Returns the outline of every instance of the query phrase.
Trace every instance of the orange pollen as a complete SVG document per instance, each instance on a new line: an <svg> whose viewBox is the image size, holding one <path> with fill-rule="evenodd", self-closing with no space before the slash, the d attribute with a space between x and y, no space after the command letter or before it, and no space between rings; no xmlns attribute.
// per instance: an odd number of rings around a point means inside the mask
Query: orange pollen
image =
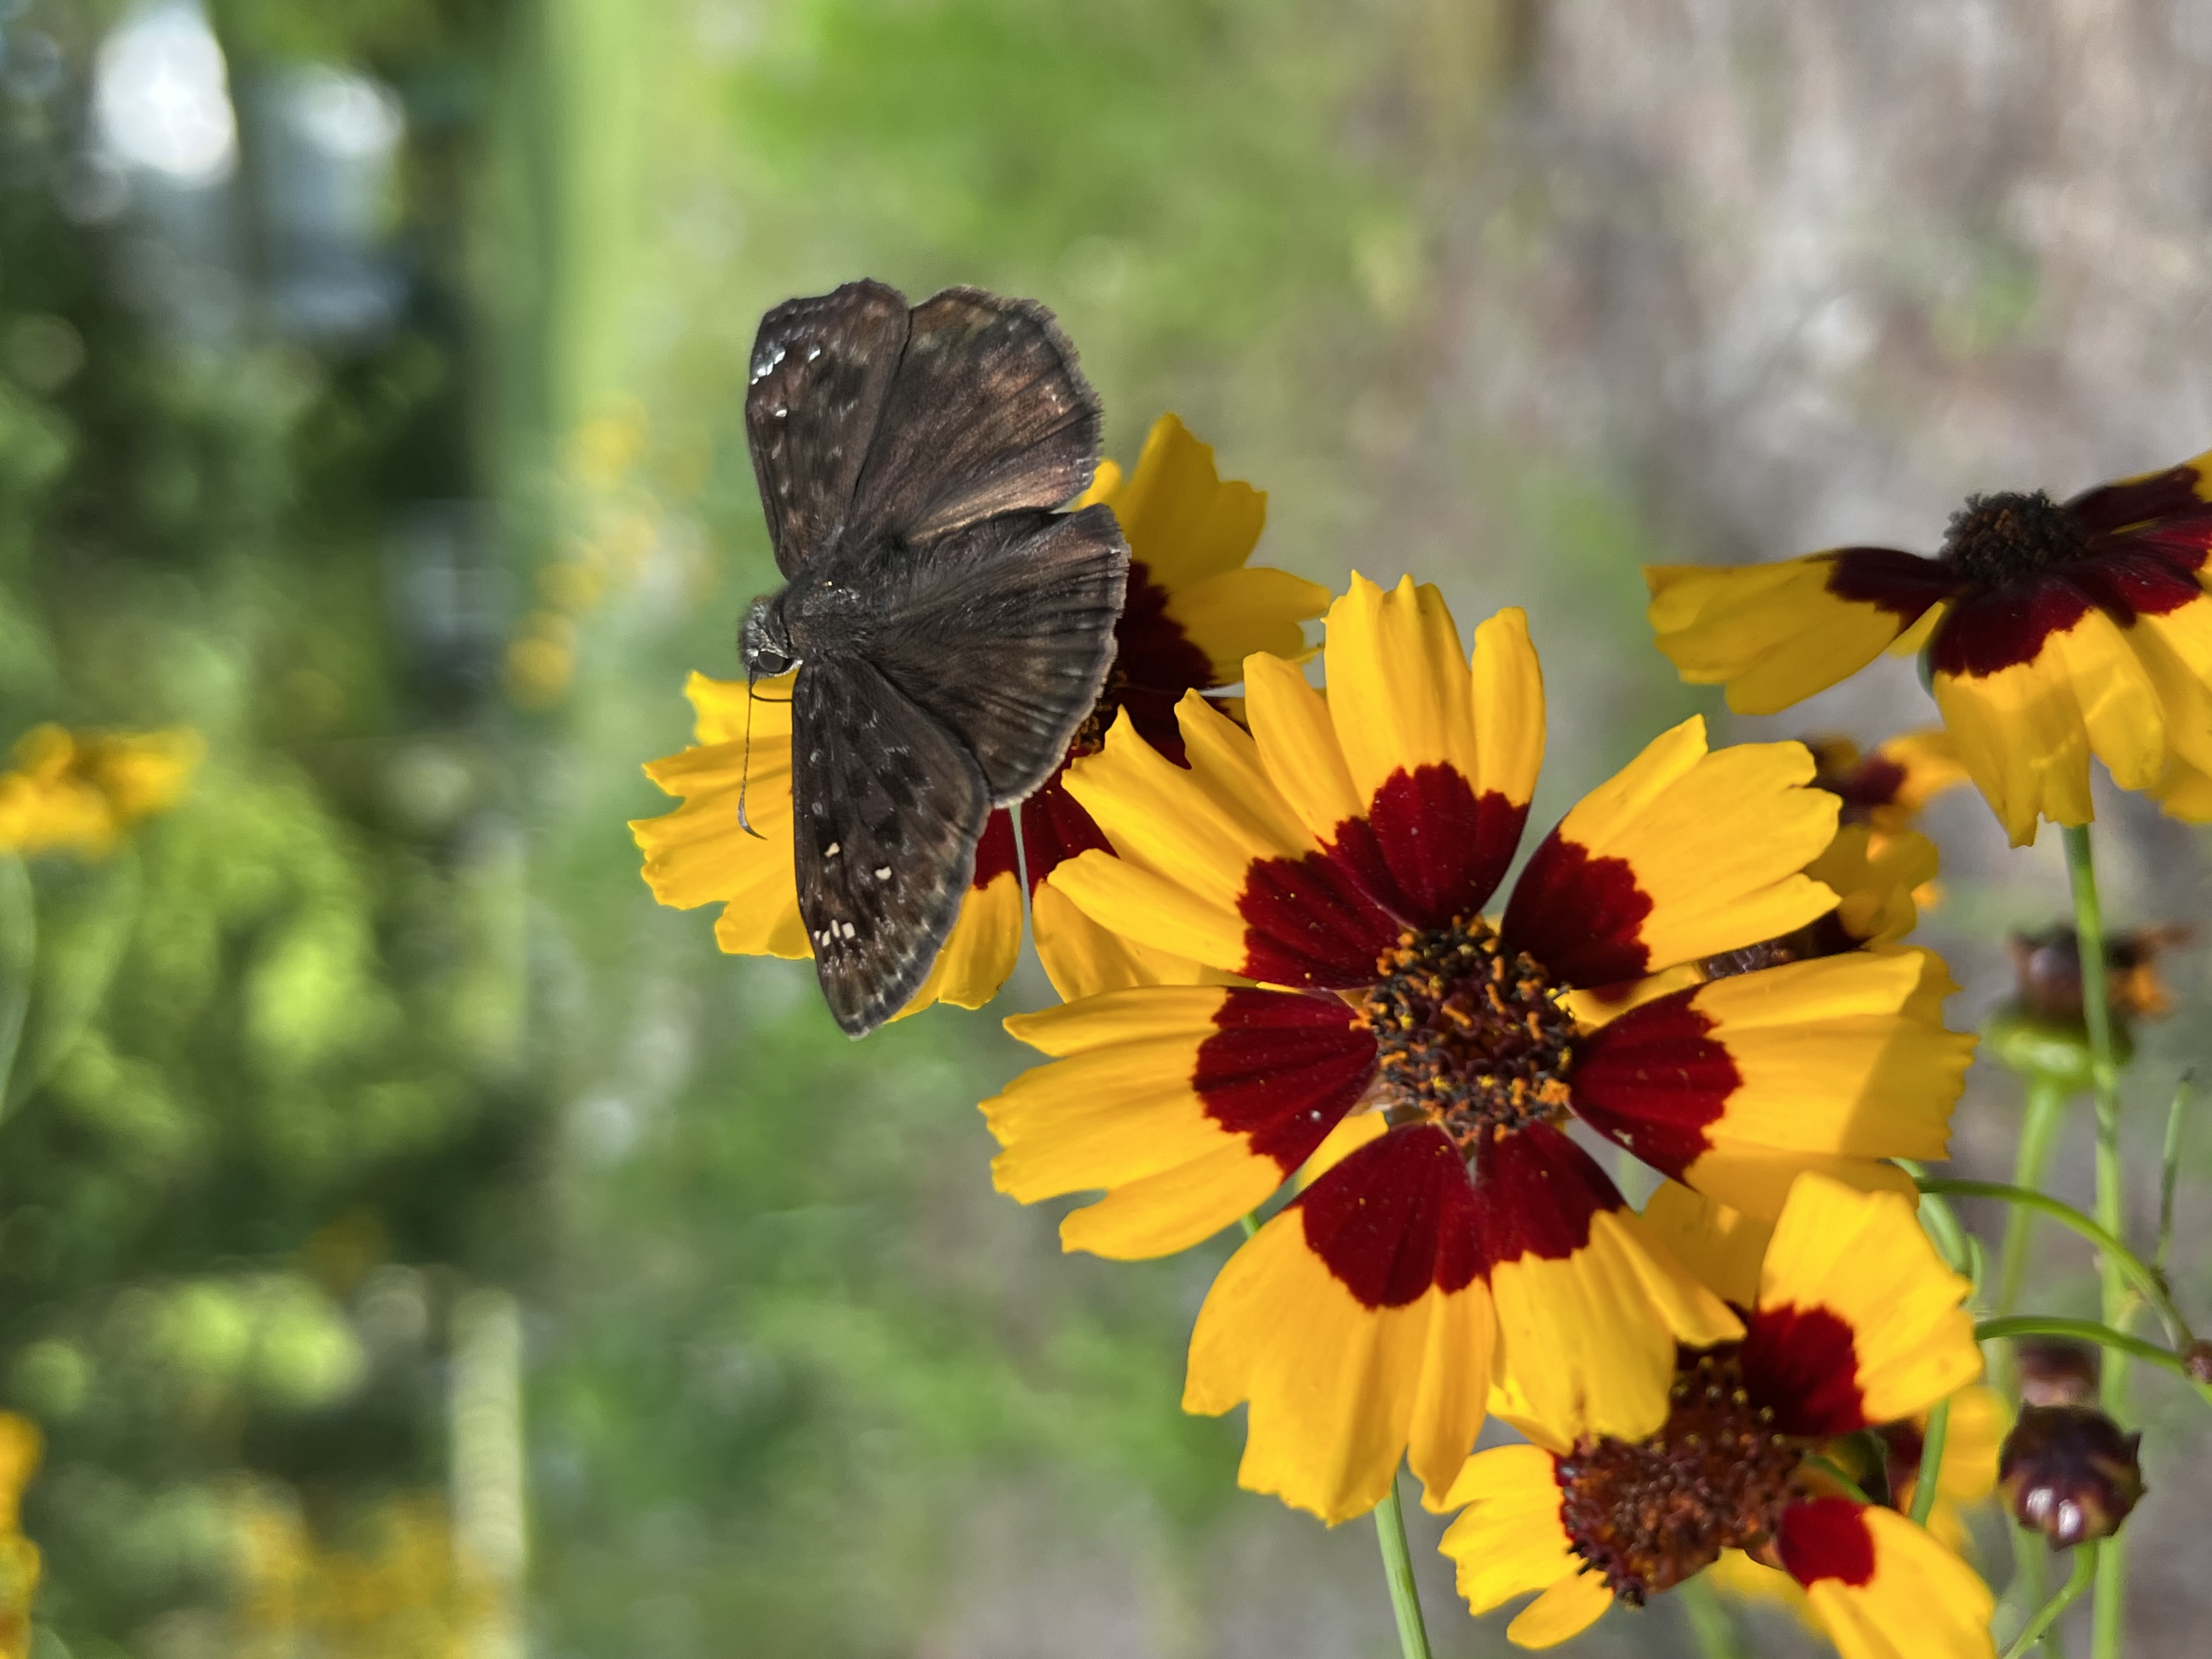
<svg viewBox="0 0 2212 1659"><path fill-rule="evenodd" d="M1561 1519L1571 1548L1621 1601L1638 1607L1712 1564L1729 1547L1759 1552L1771 1541L1782 1511L1796 1495L1791 1483L1803 1455L1803 1444L1773 1431L1771 1410L1753 1407L1742 1385L1735 1345L1723 1346L1678 1367L1668 1420L1654 1436L1639 1442L1585 1437L1556 1463L1556 1479L1562 1491Z"/></svg>
<svg viewBox="0 0 2212 1659"><path fill-rule="evenodd" d="M1071 740L1064 759L1069 762L1099 752L1104 746L1106 737L1116 717L1128 683L1127 676L1118 662L1111 667L1096 703Z"/></svg>
<svg viewBox="0 0 2212 1659"><path fill-rule="evenodd" d="M1493 928L1478 915L1436 929L1403 932L1377 961L1377 979L1360 1000L1361 1019L1376 1037L1381 1100L1394 1122L1434 1121L1468 1151L1484 1136L1500 1136L1555 1117L1567 1106L1576 1026L1541 966L1523 951L1509 957Z"/></svg>

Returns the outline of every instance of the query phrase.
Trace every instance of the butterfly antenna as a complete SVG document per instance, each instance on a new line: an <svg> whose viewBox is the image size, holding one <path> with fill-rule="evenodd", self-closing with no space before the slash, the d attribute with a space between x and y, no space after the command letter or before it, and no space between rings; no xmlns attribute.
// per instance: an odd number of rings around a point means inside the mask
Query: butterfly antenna
<svg viewBox="0 0 2212 1659"><path fill-rule="evenodd" d="M737 806L737 817L741 830L756 839L767 840L765 836L750 823L746 812L746 801L750 772L750 742L756 674L749 669L748 677L748 690L739 796Z"/></svg>

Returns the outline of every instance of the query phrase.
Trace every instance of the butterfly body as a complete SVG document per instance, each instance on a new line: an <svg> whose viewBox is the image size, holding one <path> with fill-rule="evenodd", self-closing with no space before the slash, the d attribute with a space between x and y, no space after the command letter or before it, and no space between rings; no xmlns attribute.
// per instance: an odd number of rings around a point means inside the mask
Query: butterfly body
<svg viewBox="0 0 2212 1659"><path fill-rule="evenodd" d="M1110 510L1054 511L1088 486L1098 453L1099 405L1048 313L1036 304L956 288L912 307L883 284L862 283L776 307L762 322L747 400L748 434L784 589L756 603L744 621L740 652L755 676L799 670L793 690L794 865L800 906L827 1002L847 1031L863 1036L910 1001L944 945L973 875L975 848L991 809L1018 801L1049 776L1093 705L1112 662L1129 556Z"/></svg>

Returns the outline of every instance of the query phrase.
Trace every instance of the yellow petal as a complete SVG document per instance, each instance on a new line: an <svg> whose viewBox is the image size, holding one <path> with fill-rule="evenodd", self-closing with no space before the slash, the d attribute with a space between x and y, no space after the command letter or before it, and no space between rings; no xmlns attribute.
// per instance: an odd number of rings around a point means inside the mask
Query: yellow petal
<svg viewBox="0 0 2212 1659"><path fill-rule="evenodd" d="M1874 1545L1875 1571L1870 1581L1855 1584L1836 1577L1819 1577L1805 1587L1814 1613L1844 1659L1994 1659L1996 1650L1990 1627L1995 1601L1988 1588L1967 1565L1905 1517L1880 1507L1867 1507L1857 1513Z"/></svg>
<svg viewBox="0 0 2212 1659"><path fill-rule="evenodd" d="M1268 1222L1231 1258L1208 1294L1193 1335L1184 1409L1213 1416L1249 1401L1248 1437L1238 1482L1335 1522L1366 1512L1389 1491L1401 1456L1420 1431L1432 1458L1462 1409L1417 1422L1445 1405L1436 1386L1424 1389L1424 1377L1448 1360L1447 1377L1476 1402L1486 1395L1492 1328L1486 1291L1480 1279L1451 1292L1432 1286L1408 1304L1373 1309L1360 1303L1306 1245L1303 1212L1291 1208ZM1431 1479L1440 1484L1449 1472L1432 1468Z"/></svg>
<svg viewBox="0 0 2212 1659"><path fill-rule="evenodd" d="M1572 809L1516 882L1504 928L1510 940L1577 985L1609 984L1786 934L1834 907L1835 895L1801 872L1833 838L1839 803L1826 791L1806 787L1814 772L1811 756L1801 744L1746 744L1708 753L1702 720L1695 717L1656 739L1632 763Z"/></svg>
<svg viewBox="0 0 2212 1659"><path fill-rule="evenodd" d="M1816 556L1745 568L1647 567L1644 574L1652 596L1648 614L1659 647L1689 684L1725 684L1729 708L1740 713L1771 714L1839 682L1875 659L1914 619L1871 604L1844 599L1828 591L1834 562L1829 555Z"/></svg>
<svg viewBox="0 0 2212 1659"><path fill-rule="evenodd" d="M1125 477L1109 463L1103 464L1081 505L1102 501L1112 507L1135 559L1141 560L1154 581L1173 594L1243 565L1255 546L1265 521L1266 496L1243 483L1219 479L1212 447L1194 437L1174 414L1165 414L1154 422L1135 468Z"/></svg>
<svg viewBox="0 0 2212 1659"><path fill-rule="evenodd" d="M2167 760L2166 724L2149 676L2120 629L2101 612L2091 608L2069 628L2045 637L2033 659L1984 676L1936 671L1931 678L1936 701L1959 745L1960 759L2016 847L2033 841L2039 817L2067 826L2092 819L2088 765L2092 751L2104 760L2122 788L2147 789L2159 782Z"/></svg>
<svg viewBox="0 0 2212 1659"><path fill-rule="evenodd" d="M1762 1267L1758 1311L1762 1321L1781 1310L1824 1310L1850 1328L1856 1365L1855 1379L1865 1421L1878 1424L1911 1417L1979 1377L1983 1364L1971 1316L1961 1305L1972 1286L1942 1263L1917 1220L1912 1203L1896 1194L1856 1192L1820 1175L1805 1175L1792 1189Z"/></svg>
<svg viewBox="0 0 2212 1659"><path fill-rule="evenodd" d="M1216 684L1232 684L1240 676L1245 658L1261 653L1300 660L1309 654L1303 623L1323 616L1332 599L1329 589L1275 568L1261 566L1231 570L1170 592L1167 615L1211 660Z"/></svg>
<svg viewBox="0 0 2212 1659"><path fill-rule="evenodd" d="M1672 1181L1662 1181L1643 1212L1646 1231L1704 1285L1723 1299L1741 1307L1750 1307L1756 1299L1761 1265L1772 1226Z"/></svg>
<svg viewBox="0 0 2212 1659"><path fill-rule="evenodd" d="M1202 982L1206 973L1194 962L1153 951L1096 923L1058 889L1055 874L1036 888L1031 897L1032 929L1040 958L1056 994L1066 1003L1105 992L1139 986Z"/></svg>
<svg viewBox="0 0 2212 1659"><path fill-rule="evenodd" d="M1558 1581L1508 1625L1507 1638L1519 1646L1533 1649L1547 1649L1577 1636L1592 1626L1613 1604L1613 1597L1601 1577L1594 1573L1586 1572Z"/></svg>
<svg viewBox="0 0 2212 1659"><path fill-rule="evenodd" d="M1536 1445L1510 1445L1480 1452L1467 1460L1444 1501L1462 1511L1445 1531L1438 1548L1455 1563L1457 1588L1473 1613L1480 1615L1521 1595L1546 1590L1581 1569L1562 1523L1556 1458Z"/></svg>
<svg viewBox="0 0 2212 1659"><path fill-rule="evenodd" d="M1356 794L1367 802L1393 775L1427 765L1449 766L1471 782L1480 776L1473 707L1473 680L1456 629L1439 592L1406 578L1389 593L1355 573L1349 590L1329 610L1324 647L1329 708Z"/></svg>

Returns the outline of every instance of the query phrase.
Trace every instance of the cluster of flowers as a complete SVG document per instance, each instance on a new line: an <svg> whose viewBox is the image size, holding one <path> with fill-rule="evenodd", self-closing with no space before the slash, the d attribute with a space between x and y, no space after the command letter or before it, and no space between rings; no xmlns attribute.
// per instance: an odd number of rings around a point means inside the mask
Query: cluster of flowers
<svg viewBox="0 0 2212 1659"><path fill-rule="evenodd" d="M27 855L61 850L94 858L112 851L132 823L169 809L181 795L204 751L198 734L183 728L144 734L73 732L56 725L41 725L25 733L15 745L15 766L0 773L0 852Z"/></svg>
<svg viewBox="0 0 2212 1659"><path fill-rule="evenodd" d="M1769 567L1650 572L1661 647L1743 709L1781 708L1894 647L1927 651L1948 727L1881 745L1751 744L1712 750L1698 718L1664 732L1543 836L1506 895L1545 749L1545 690L1524 616L1508 608L1463 636L1434 587L1353 580L1340 597L1249 561L1265 504L1169 416L1128 476L1104 467L1090 498L1115 507L1134 556L1110 689L1058 775L1019 809L1036 945L1063 1006L1006 1022L1048 1059L981 1107L1000 1144L996 1184L1022 1202L1096 1192L1061 1224L1065 1247L1126 1260L1180 1251L1243 1219L1249 1235L1213 1281L1192 1335L1184 1406L1204 1414L1248 1407L1241 1484L1336 1522L1384 1501L1405 1462L1432 1508L1459 1512L1443 1541L1475 1612L1538 1591L1509 1633L1543 1647L1708 1570L1790 1595L1850 1655L1990 1656L1992 1595L1965 1559L1957 1504L1990 1491L2001 1425L1960 1276L1923 1232L1905 1160L1940 1159L1975 1040L1942 1023L1952 981L1935 953L1905 943L1936 857L1911 819L1934 791L1971 777L2019 842L2041 817L2087 819L2088 752L2184 817L2212 811L2212 614L2197 580L2212 536L2212 479L2188 466L2072 502L2002 496L1969 507L1939 559L1857 549ZM763 697L744 752L744 684L693 678L700 744L647 769L682 805L633 826L663 903L720 902L724 950L805 957L791 869L787 715ZM997 816L956 933L916 1004L986 1001L1012 969L1023 925L1013 823ZM1954 1404L1935 1504L1911 1519L1926 1413ZM1639 1212L1593 1152L1659 1178ZM1474 1451L1486 1416L1517 1429L1526 1443ZM738 833L734 802L747 765L757 840ZM1302 625L1321 618L1321 690Z"/></svg>

